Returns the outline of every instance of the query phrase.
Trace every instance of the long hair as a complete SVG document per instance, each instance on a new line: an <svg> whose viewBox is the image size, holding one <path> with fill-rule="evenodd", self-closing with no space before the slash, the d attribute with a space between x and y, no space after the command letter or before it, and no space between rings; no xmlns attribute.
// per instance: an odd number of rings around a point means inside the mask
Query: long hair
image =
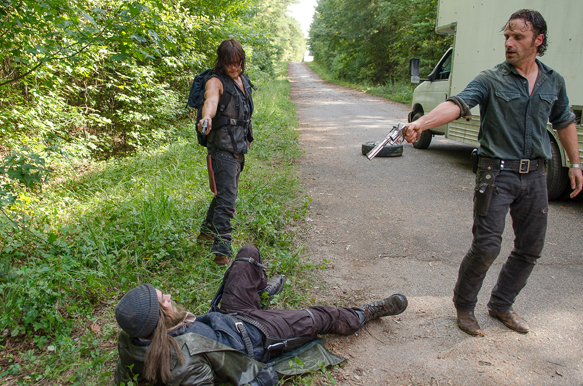
<svg viewBox="0 0 583 386"><path fill-rule="evenodd" d="M174 350L179 364L184 364L184 356L176 340L168 334L168 329L183 321L186 312L183 307L178 308L177 312L167 313L160 306L160 315L157 326L152 335L150 344L147 350L145 358L145 378L149 381L153 383L160 381L165 384L171 374L170 370L172 355L171 347Z"/></svg>
<svg viewBox="0 0 583 386"><path fill-rule="evenodd" d="M222 42L217 49L217 57L214 64L214 72L224 76L227 76L225 69L226 64L241 62L241 73L244 73L245 70L246 58L245 52L240 42L235 39L229 39Z"/></svg>
<svg viewBox="0 0 583 386"><path fill-rule="evenodd" d="M534 35L533 38L535 40L538 35L542 34L544 35L544 39L541 45L537 49L537 55L542 57L547 50L548 42L547 24L544 18L538 11L526 9L521 9L511 15L507 22L502 29L503 32L512 20L518 19L522 19L526 22L530 22L532 26Z"/></svg>

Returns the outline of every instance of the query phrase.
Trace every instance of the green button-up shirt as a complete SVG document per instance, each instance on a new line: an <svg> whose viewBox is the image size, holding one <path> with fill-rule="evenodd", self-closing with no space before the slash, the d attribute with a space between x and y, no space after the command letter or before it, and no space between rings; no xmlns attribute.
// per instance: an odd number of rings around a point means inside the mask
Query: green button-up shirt
<svg viewBox="0 0 583 386"><path fill-rule="evenodd" d="M558 73L537 60L539 72L532 94L529 95L529 87L527 79L518 73L507 61L479 73L457 97L462 99L470 108L480 104L480 128L478 139L481 145L479 155L486 157L512 160L525 159L552 159L549 135L546 130L547 122L551 123L554 129L559 130L566 127L575 120L575 115L571 112L563 77Z"/></svg>

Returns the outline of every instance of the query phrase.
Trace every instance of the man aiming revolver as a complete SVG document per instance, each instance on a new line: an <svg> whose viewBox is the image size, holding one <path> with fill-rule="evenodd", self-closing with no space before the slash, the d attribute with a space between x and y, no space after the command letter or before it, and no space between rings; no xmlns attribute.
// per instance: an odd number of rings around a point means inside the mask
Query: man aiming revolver
<svg viewBox="0 0 583 386"><path fill-rule="evenodd" d="M474 220L472 245L462 261L454 291L453 301L457 311L457 324L462 331L475 336L484 336L474 314L478 294L487 271L499 254L506 215L510 210L515 236L514 247L500 273L487 306L489 315L500 320L508 327L523 334L529 331L528 323L514 311L513 305L517 296L525 285L543 249L547 223L548 206L545 164L551 157L550 141L546 129L548 120L556 131L571 163L569 174L574 197L581 191L583 183L574 114L570 110L565 84L562 76L536 59L536 55L543 56L547 46L547 28L545 20L539 12L531 10L520 10L511 15L504 28L506 61L477 75L460 94L452 97L418 120L408 124L404 131L406 140L411 143L418 139L422 131L443 125L461 117L471 116L470 109L480 105L479 157L474 200Z"/></svg>

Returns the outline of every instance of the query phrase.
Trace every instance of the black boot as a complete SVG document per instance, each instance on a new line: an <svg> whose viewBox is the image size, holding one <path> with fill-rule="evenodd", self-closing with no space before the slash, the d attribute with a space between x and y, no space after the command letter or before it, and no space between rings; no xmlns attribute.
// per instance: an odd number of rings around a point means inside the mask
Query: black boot
<svg viewBox="0 0 583 386"><path fill-rule="evenodd" d="M395 294L383 300L366 304L360 307L356 308L356 311L359 316L361 322L361 326L367 322L374 319L391 315L397 315L403 312L407 307L408 303L406 297L400 294Z"/></svg>
<svg viewBox="0 0 583 386"><path fill-rule="evenodd" d="M266 294L267 298L267 302L262 301L262 309L268 309L270 303L273 297L273 296L277 295L281 293L284 287L285 283L285 276L283 275L276 274L268 280L266 287L258 291L259 296L263 299L263 294Z"/></svg>

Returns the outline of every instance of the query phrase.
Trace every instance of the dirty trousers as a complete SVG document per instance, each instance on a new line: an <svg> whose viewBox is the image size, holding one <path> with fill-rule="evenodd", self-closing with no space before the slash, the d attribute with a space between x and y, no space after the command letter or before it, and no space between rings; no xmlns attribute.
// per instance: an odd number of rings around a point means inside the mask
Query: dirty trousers
<svg viewBox="0 0 583 386"><path fill-rule="evenodd" d="M220 150L209 151L211 157L211 161L217 193L210 203L206 217L201 227L201 233L215 235L215 240L211 249L211 253L231 256L231 234L232 230L231 221L234 216L238 191L239 177L244 165L244 155L242 154L236 159L231 152Z"/></svg>
<svg viewBox="0 0 583 386"><path fill-rule="evenodd" d="M474 209L473 240L472 245L461 263L453 299L456 309L463 311L473 311L477 302L477 297L488 269L500 253L502 236L505 225L506 214L510 211L515 238L514 247L507 260L502 267L496 284L492 291L488 308L498 312L504 312L510 310L517 296L525 285L543 249L547 225L548 205L545 169L541 169L525 174L508 171L497 172L494 184L498 189L493 195L487 216L479 216ZM476 187L480 182L480 171L477 172Z"/></svg>
<svg viewBox="0 0 583 386"><path fill-rule="evenodd" d="M268 332L270 337L287 339L308 336L314 338L319 334L326 334L330 333L347 335L356 332L360 326L360 321L354 309L348 308L339 308L328 306L317 306L308 308L314 317L313 319L306 310L261 310L258 290L267 287L267 278L263 269L245 261L235 261L225 274L225 286L221 303L221 311L228 313L234 313L254 319L262 324ZM237 256L242 257L251 257L241 255L245 248L244 246ZM260 256L253 257L253 258L260 261Z"/></svg>

